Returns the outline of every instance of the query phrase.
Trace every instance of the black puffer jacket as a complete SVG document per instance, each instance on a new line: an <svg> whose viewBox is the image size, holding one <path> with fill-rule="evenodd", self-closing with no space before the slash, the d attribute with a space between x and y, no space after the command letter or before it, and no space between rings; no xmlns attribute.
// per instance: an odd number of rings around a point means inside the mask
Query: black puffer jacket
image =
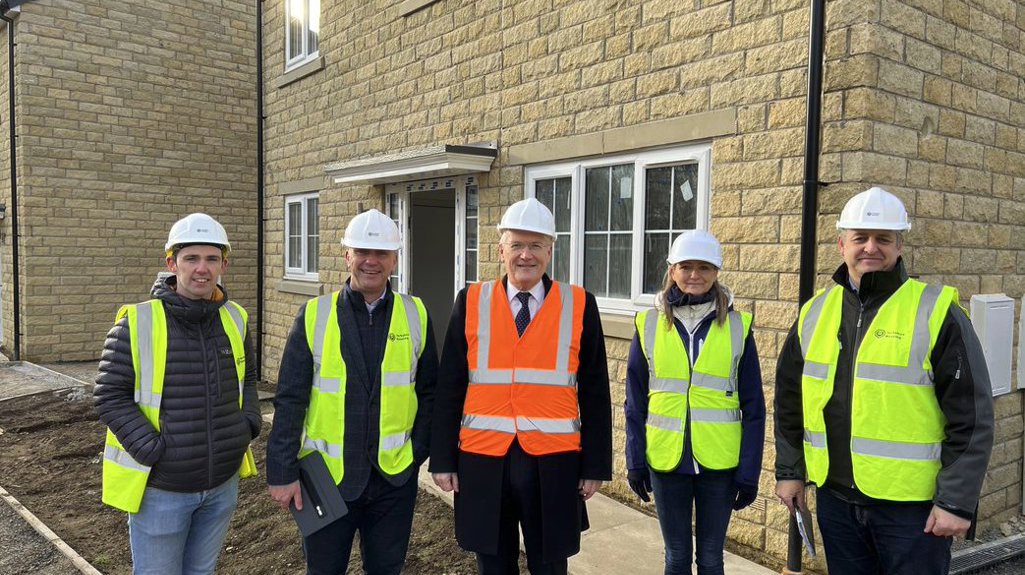
<svg viewBox="0 0 1025 575"><path fill-rule="evenodd" d="M131 456L142 464L153 466L147 485L174 492L193 492L211 489L229 479L238 471L247 446L259 433L262 421L259 410L254 356L248 330L244 341L246 361L243 409L239 409L238 379L230 343L217 311L228 300L222 291L219 301L182 299L174 290L177 279L171 277L154 285L152 296L162 301L167 316L168 344L165 377L160 412L160 432L155 431L134 402L134 374L127 317L118 321L108 334L101 357L94 395L95 407L101 421L109 427Z"/></svg>

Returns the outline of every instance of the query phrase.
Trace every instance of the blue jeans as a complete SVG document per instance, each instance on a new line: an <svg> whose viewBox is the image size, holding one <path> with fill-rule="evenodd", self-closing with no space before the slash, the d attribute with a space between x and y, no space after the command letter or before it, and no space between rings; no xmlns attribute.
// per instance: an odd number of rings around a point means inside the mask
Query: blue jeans
<svg viewBox="0 0 1025 575"><path fill-rule="evenodd" d="M212 574L233 513L237 506L238 484L239 479L237 475L212 490L190 493L178 493L147 487L139 511L129 515L128 522L134 575L189 575Z"/></svg>
<svg viewBox="0 0 1025 575"><path fill-rule="evenodd" d="M651 478L657 512L665 547L665 575L690 574L693 548L691 527L692 521L692 508L696 511L694 541L696 545L696 562L698 575L722 575L724 571L723 550L727 530L737 492L732 472L718 472L712 471L693 475L651 472Z"/></svg>
<svg viewBox="0 0 1025 575"><path fill-rule="evenodd" d="M819 488L817 492L817 515L828 568L830 575L941 575L949 572L951 538L934 536L923 532L932 507L931 503L903 503L872 505L849 504L835 495L827 488Z"/></svg>
<svg viewBox="0 0 1025 575"><path fill-rule="evenodd" d="M404 563L409 543L418 487L417 475L412 475L404 485L396 487L388 483L377 471L372 470L365 490L356 500L347 502L348 511L346 515L305 538L303 543L308 575L334 575L346 573L356 532L360 532L360 550L364 573L368 575L399 575Z"/></svg>

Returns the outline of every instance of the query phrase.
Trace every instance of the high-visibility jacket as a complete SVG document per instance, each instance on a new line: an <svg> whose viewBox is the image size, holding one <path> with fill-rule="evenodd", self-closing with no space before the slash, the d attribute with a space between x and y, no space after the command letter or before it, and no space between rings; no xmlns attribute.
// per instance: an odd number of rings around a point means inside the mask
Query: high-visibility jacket
<svg viewBox="0 0 1025 575"><path fill-rule="evenodd" d="M515 436L525 452L536 456L580 450L580 419L576 383L586 294L582 288L558 282L553 283L539 310L522 335L518 335L504 283L499 281L474 284L467 289L465 333L468 349L469 380L460 432L460 449L466 452L494 456L505 455Z"/></svg>
<svg viewBox="0 0 1025 575"><path fill-rule="evenodd" d="M427 312L420 298L396 293L381 368L378 462L381 472L395 476L413 463L411 436L418 405L415 389L417 366L426 336ZM341 353L341 334L337 312L339 291L308 300L305 310L306 338L314 360L314 373L309 406L304 424L304 436L299 454L300 459L314 451L320 452L336 484L340 484L344 476L343 446L347 368Z"/></svg>
<svg viewBox="0 0 1025 575"><path fill-rule="evenodd" d="M159 413L165 375L167 344L167 331L166 314L161 301L154 299L138 304L121 306L115 321L127 316L131 345L134 375L135 402L155 430L160 431ZM139 464L123 447L108 427L104 453L102 479L102 502L129 513L138 513L144 493L151 467ZM232 348L238 379L240 409L242 404L245 375L245 362L244 339L247 327L247 313L240 305L228 300L219 309L219 316ZM239 472L241 477L255 476L257 472L251 448L247 448Z"/></svg>
<svg viewBox="0 0 1025 575"><path fill-rule="evenodd" d="M691 375L687 351L677 330L670 324L668 330L660 310L652 309L636 315L635 322L641 347L649 365L648 412L646 422L646 458L650 467L656 471L667 472L676 469L682 457L688 413L690 417L691 443L695 459L705 468L720 470L738 467L742 430L737 378L739 365L753 317L747 312L729 311L725 323L712 322L696 360Z"/></svg>
<svg viewBox="0 0 1025 575"><path fill-rule="evenodd" d="M859 490L870 497L894 501L922 501L932 499L941 462L940 458L946 420L936 397L932 377L931 353L951 304L958 301L957 291L952 287L931 285L909 279L882 304L871 323L865 327L853 364L851 406L851 453L854 481ZM798 323L798 333L803 356L802 393L804 432L803 450L809 479L820 486L826 481L829 466L824 409L832 394L838 355L841 351L837 338L841 320L843 286L834 287L820 292L802 307Z"/></svg>

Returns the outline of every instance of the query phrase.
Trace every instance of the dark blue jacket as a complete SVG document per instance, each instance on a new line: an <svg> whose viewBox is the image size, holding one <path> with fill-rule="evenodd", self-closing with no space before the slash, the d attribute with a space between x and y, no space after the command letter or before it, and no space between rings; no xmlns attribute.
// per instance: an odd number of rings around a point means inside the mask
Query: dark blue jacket
<svg viewBox="0 0 1025 575"><path fill-rule="evenodd" d="M739 465L733 474L737 484L748 487L757 487L761 468L765 429L765 406L760 367L752 329L746 340L738 371L738 392L742 417L742 432ZM647 465L645 454L646 446L645 423L648 409L649 371L647 360L640 345L638 336L635 332L629 355L626 388L625 414L626 418L626 457L628 470L644 469ZM693 336L693 341L680 321L674 318L674 323L688 353L696 341L699 353L715 316L714 311L702 320ZM690 420L688 416L685 433L684 452L675 473L692 475L696 474L691 445Z"/></svg>

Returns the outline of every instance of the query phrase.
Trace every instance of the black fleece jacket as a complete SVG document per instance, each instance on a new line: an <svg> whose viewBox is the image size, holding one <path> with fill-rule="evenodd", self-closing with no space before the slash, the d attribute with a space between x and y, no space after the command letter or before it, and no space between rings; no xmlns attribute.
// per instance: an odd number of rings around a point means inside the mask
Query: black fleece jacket
<svg viewBox="0 0 1025 575"><path fill-rule="evenodd" d="M134 401L134 372L127 316L118 321L108 333L100 360L94 395L95 409L101 421L108 426L131 456L140 463L152 466L148 486L175 492L197 492L218 486L238 472L247 445L259 434L262 420L258 404L255 358L248 330L244 339L246 362L242 409L239 408L239 386L230 343L219 316L219 308L228 301L225 292L217 301L182 298L175 292L176 278L171 277L154 285L152 295L162 302L166 314L168 337L165 375L160 411L160 432L150 424Z"/></svg>
<svg viewBox="0 0 1025 575"><path fill-rule="evenodd" d="M941 470L936 480L937 490L932 503L964 518L971 518L976 508L993 441L993 408L989 376L980 343L964 310L954 301L942 325L930 357L933 368L933 384L940 407L947 420L941 451ZM862 494L854 483L850 450L851 434L851 416L852 364L864 334L880 307L908 278L901 258L892 270L867 273L862 277L858 292L851 287L846 265L841 265L832 279L844 288L841 325L837 336L841 344L832 395L824 410L829 458L829 469L825 486L843 499L858 504L884 503ZM788 335L777 364L775 405L776 479L802 479L806 477L802 444L803 422L801 395L802 352L795 322Z"/></svg>

